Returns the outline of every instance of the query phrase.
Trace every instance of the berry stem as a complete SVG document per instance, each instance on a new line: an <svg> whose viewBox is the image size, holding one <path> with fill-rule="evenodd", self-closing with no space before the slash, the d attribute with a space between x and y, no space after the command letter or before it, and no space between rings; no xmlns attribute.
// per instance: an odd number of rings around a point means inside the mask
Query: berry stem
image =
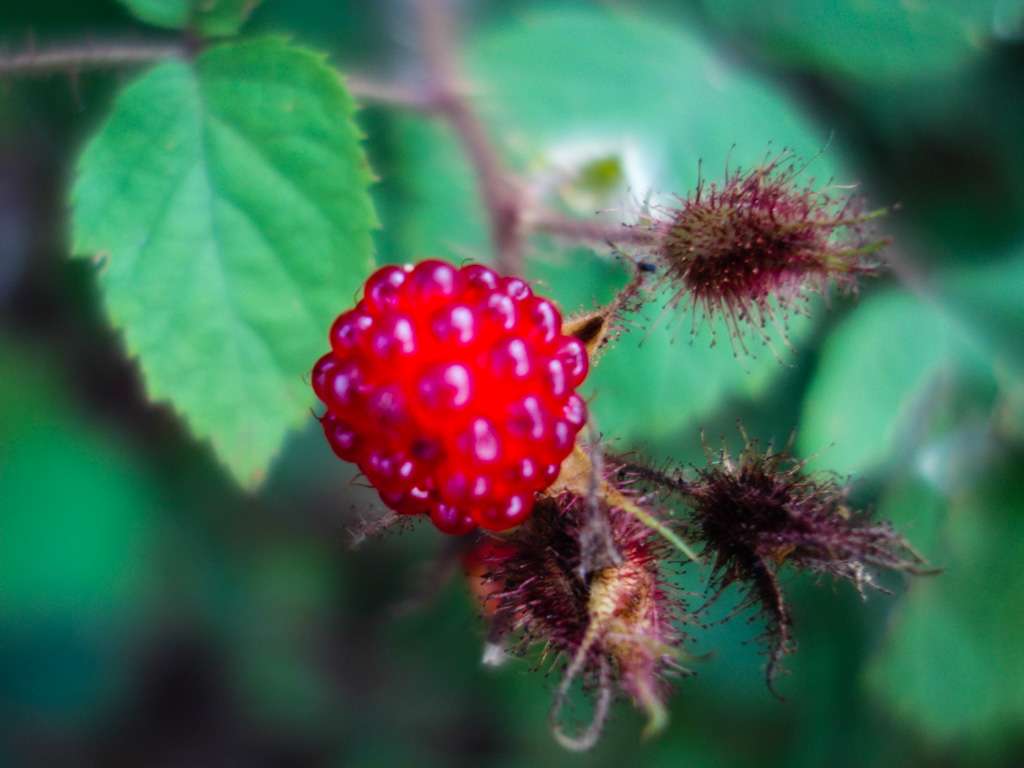
<svg viewBox="0 0 1024 768"><path fill-rule="evenodd" d="M634 517L642 524L660 535L689 559L699 564L701 559L692 548L667 525L642 507L607 480L603 478L599 492L601 500L609 507L617 508ZM547 493L553 495L565 491L573 493L582 498L587 498L593 470L590 455L577 444L573 452L563 463L561 472L557 480L549 488Z"/></svg>

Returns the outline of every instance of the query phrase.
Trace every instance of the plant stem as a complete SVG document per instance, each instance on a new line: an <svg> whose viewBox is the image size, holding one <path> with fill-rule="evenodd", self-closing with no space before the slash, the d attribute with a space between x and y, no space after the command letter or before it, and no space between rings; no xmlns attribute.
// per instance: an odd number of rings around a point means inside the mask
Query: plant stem
<svg viewBox="0 0 1024 768"><path fill-rule="evenodd" d="M89 70L117 69L148 64L174 58L185 58L196 51L186 40L169 39L157 42L122 40L92 41L51 45L40 48L29 46L26 50L0 55L0 76L24 77L43 76L59 73L75 74ZM435 111L438 107L429 94L399 83L380 82L363 76L354 75L345 77L349 92L358 99L371 103L426 112Z"/></svg>
<svg viewBox="0 0 1024 768"><path fill-rule="evenodd" d="M658 233L653 229L640 226L618 225L584 219L575 219L552 214L539 214L528 222L532 231L545 233L573 241L586 241L616 243L626 243L636 245L655 245L659 238Z"/></svg>
<svg viewBox="0 0 1024 768"><path fill-rule="evenodd" d="M0 75L27 76L36 76L62 72L79 72L84 70L117 68L147 63L159 60L187 55L187 48L182 42L174 41L160 42L124 41L89 42L55 45L42 48L31 46L26 50L10 54L0 55Z"/></svg>
<svg viewBox="0 0 1024 768"><path fill-rule="evenodd" d="M464 97L452 31L453 21L447 0L414 0L414 7L418 16L425 64L438 113L449 122L459 139L476 173L478 188L489 217L491 238L499 269L508 274L521 274L523 267L523 231L521 224L523 203L514 178L505 168L478 116Z"/></svg>

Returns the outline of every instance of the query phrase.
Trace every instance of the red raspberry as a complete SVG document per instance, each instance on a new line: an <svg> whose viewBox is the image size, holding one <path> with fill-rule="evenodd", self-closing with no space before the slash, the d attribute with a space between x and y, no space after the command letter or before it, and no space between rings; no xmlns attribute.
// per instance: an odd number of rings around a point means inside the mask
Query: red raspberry
<svg viewBox="0 0 1024 768"><path fill-rule="evenodd" d="M476 527L500 531L520 524L531 515L535 494L552 484L586 419L586 405L575 391L588 373L587 351L579 339L561 334L561 314L549 300L535 296L527 283L516 277L501 277L485 266L473 264L457 269L441 261L427 260L413 266L381 268L367 280L362 301L336 319L330 331L331 351L316 363L312 376L313 389L328 408L321 421L331 447L340 458L356 463L389 507L402 514L427 514L444 533L462 534Z"/></svg>

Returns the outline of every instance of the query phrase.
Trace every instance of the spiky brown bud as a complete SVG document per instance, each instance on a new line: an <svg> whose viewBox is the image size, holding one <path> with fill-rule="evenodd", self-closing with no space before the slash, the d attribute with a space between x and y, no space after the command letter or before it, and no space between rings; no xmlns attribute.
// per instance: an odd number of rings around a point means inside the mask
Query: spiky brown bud
<svg viewBox="0 0 1024 768"><path fill-rule="evenodd" d="M845 291L856 290L858 277L875 273L878 267L875 255L887 241L872 238L868 223L885 211L865 212L861 199L835 190L815 190L811 182L803 185L797 180L803 170L787 152L750 171L737 170L729 174L721 185L700 181L694 194L682 200L656 227L660 236L656 251L665 280L675 285L672 306L687 300L708 319L723 317L733 336L743 345L743 325L763 329L777 312L800 311L810 292L824 292L832 282Z"/></svg>
<svg viewBox="0 0 1024 768"><path fill-rule="evenodd" d="M875 580L873 568L921 574L932 572L904 538L887 523L875 521L870 511L852 509L847 503L847 487L833 475L808 473L805 462L793 458L788 447L777 451L770 445L764 450L744 433L745 447L736 458L724 448L714 452L707 449L708 464L691 475L662 473L633 463L627 470L636 480L682 498L691 509L690 539L703 545L701 555L711 562L712 601L732 583L741 584L746 591L743 605L757 607L767 619L765 638L768 646L767 681L771 689L781 659L796 648L791 631L793 621L777 575L785 566L852 582L863 597L866 587L884 591Z"/></svg>

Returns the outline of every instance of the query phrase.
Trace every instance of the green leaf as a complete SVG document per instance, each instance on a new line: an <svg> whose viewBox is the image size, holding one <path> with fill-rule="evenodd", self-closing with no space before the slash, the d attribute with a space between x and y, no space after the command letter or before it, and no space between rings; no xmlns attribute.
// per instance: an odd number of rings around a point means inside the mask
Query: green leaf
<svg viewBox="0 0 1024 768"><path fill-rule="evenodd" d="M371 177L352 120L352 104L336 73L315 55L273 38L214 47L190 65L173 60L151 70L122 91L110 118L82 155L72 193L74 253L97 258L104 302L112 322L123 331L129 353L139 358L150 398L172 403L198 437L210 439L217 454L240 482L257 484L290 429L306 419L313 399L305 377L326 344L327 328L339 309L347 305L372 264L371 228L377 223L367 189Z"/></svg>
<svg viewBox="0 0 1024 768"><path fill-rule="evenodd" d="M512 164L551 205L592 217L595 208L612 209L603 215L611 222L635 221L647 196L665 205L696 187L702 160L705 179L719 180L727 166L754 167L785 146L811 161L806 178L842 176L821 152L828 140L784 94L763 79L741 72L686 30L636 15L589 9L539 13L480 38L466 53L477 95L475 103ZM756 341L757 356L735 358L725 329L717 327L718 345L711 347L711 327L705 324L690 345L691 315L683 311L660 318L649 333L650 316L607 355L590 378L599 428L622 440L669 435L707 415L728 397L760 393L785 367ZM432 253L453 258L488 259L488 230L472 173L448 128L408 117L399 123L403 188L390 229L409 259ZM544 290L560 301L566 313L590 307L594 298L608 295L609 278L621 280L621 272L605 258L566 249L560 255L548 245L532 261L552 260ZM795 344L812 325L796 317L788 334ZM780 333L771 331L774 345L786 356Z"/></svg>
<svg viewBox="0 0 1024 768"><path fill-rule="evenodd" d="M892 291L867 299L827 339L805 401L799 445L804 455L819 454L821 464L841 473L858 473L892 457L901 442L936 436L924 433L935 419L955 423L979 408L991 408L993 396L1009 431L1017 431L1024 422L1024 358L1019 340L1024 336L1024 315L1016 288L1024 282L1024 261L1015 250L1006 259L982 266L936 273L927 300ZM939 404L932 387L949 381L956 383Z"/></svg>
<svg viewBox="0 0 1024 768"><path fill-rule="evenodd" d="M890 291L866 299L828 338L805 400L798 445L803 455L819 455L822 463L840 474L860 472L889 457L909 425L915 406L927 395L929 383L953 365L953 332L948 317L932 306L904 293Z"/></svg>
<svg viewBox="0 0 1024 768"><path fill-rule="evenodd" d="M1005 465L967 492L953 497L943 532L945 554L937 564L945 569L937 578L916 580L891 626L889 634L867 671L867 685L895 713L936 740L965 739L976 741L1017 733L1024 722L1024 582L1020 563L1024 553L1024 487L1019 459L1015 465ZM905 496L902 503L917 505L918 499Z"/></svg>
<svg viewBox="0 0 1024 768"><path fill-rule="evenodd" d="M958 270L944 277L942 281L943 294L952 311L971 334L972 341L970 362L973 368L993 379L1000 391L994 420L999 431L1008 436L1024 437L1024 349L1020 341L1024 336L1024 308L1020 302L1018 286L1024 284L1024 248L1017 246L1007 258L978 268Z"/></svg>
<svg viewBox="0 0 1024 768"><path fill-rule="evenodd" d="M175 29L191 28L210 36L230 35L236 33L261 0L120 0L140 20L156 26Z"/></svg>
<svg viewBox="0 0 1024 768"><path fill-rule="evenodd" d="M773 59L788 64L831 71L850 78L866 80L906 80L952 73L983 52L986 38L990 37L994 0L946 0L924 3L876 0L780 0L770 3L751 2L747 0L705 0L703 6L711 20L722 28L749 38Z"/></svg>

